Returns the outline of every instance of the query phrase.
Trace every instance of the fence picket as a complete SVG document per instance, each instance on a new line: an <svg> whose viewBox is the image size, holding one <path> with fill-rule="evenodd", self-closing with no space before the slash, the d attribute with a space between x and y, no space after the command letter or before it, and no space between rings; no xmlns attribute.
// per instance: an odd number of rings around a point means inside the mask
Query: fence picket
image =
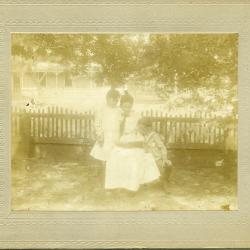
<svg viewBox="0 0 250 250"><path fill-rule="evenodd" d="M64 112L63 113L63 108L61 107L59 111L60 118L57 120L61 121L59 122L60 126L59 124L60 130L60 137L64 137L64 131L63 127L64 129L63 118L62 116Z"/></svg>
<svg viewBox="0 0 250 250"><path fill-rule="evenodd" d="M65 119L65 137L68 138L69 136L68 128L69 126L69 119ZM65 114L67 118L68 115L68 109L65 109Z"/></svg>
<svg viewBox="0 0 250 250"><path fill-rule="evenodd" d="M185 120L183 126L184 131L183 136L183 141L186 145L187 141L187 122L186 122L188 115L187 117L187 113L185 113L184 118Z"/></svg>
<svg viewBox="0 0 250 250"><path fill-rule="evenodd" d="M199 121L200 119L199 126L199 131L198 135L199 139L199 143L202 144L202 125L203 127L202 120L202 114L200 110L199 112Z"/></svg>
<svg viewBox="0 0 250 250"><path fill-rule="evenodd" d="M45 131L44 120L44 116L45 112L43 108L41 111L41 137L44 137Z"/></svg>
<svg viewBox="0 0 250 250"><path fill-rule="evenodd" d="M69 137L72 138L73 136L72 137L73 133L73 116L72 118L73 113L71 109L69 112L70 116L69 114Z"/></svg>
<svg viewBox="0 0 250 250"><path fill-rule="evenodd" d="M91 111L89 111L89 116L88 125L88 129L87 138L90 138L91 132Z"/></svg>
<svg viewBox="0 0 250 250"><path fill-rule="evenodd" d="M76 110L75 113L74 112L76 118L74 120L74 126L75 124L74 129L74 137L77 138L78 134L78 125L77 127L78 121L77 116L78 112Z"/></svg>
<svg viewBox="0 0 250 250"><path fill-rule="evenodd" d="M83 137L83 129L82 128L83 124L83 120L84 119L80 118L80 130L79 131L80 137ZM81 115L82 115L82 114L81 113Z"/></svg>
<svg viewBox="0 0 250 250"><path fill-rule="evenodd" d="M169 120L169 139L170 137L169 141L170 143L174 143L174 137L175 135L173 131L173 127L172 124L173 126L172 120L173 119Z"/></svg>
<svg viewBox="0 0 250 250"><path fill-rule="evenodd" d="M211 126L209 126L207 130L208 134L207 143L210 144L211 144ZM208 121L207 124L211 122L211 117L209 113L208 112L206 116Z"/></svg>
<svg viewBox="0 0 250 250"><path fill-rule="evenodd" d="M37 129L38 133L38 137L42 137L41 126L42 120L41 111L39 108L37 112L38 114L38 126L37 124L38 128Z"/></svg>
<svg viewBox="0 0 250 250"><path fill-rule="evenodd" d="M201 142L202 144L205 143L205 127L204 114L205 113L201 112L202 123L201 130Z"/></svg>
<svg viewBox="0 0 250 250"><path fill-rule="evenodd" d="M195 127L195 123L191 122L190 121L191 127L191 132L192 130L191 137L191 141L189 142L194 143L195 143L195 132L196 134ZM190 120L194 120L195 118L195 114L196 113L192 112L191 111Z"/></svg>
<svg viewBox="0 0 250 250"><path fill-rule="evenodd" d="M200 125L199 113L195 112L194 111L194 116L196 120L196 122L194 124L194 142L196 143L200 143L198 142L199 140L199 123Z"/></svg>
<svg viewBox="0 0 250 250"><path fill-rule="evenodd" d="M87 136L87 131L88 123L88 119L84 119L84 138L88 137ZM87 112L84 112L85 117L87 117L88 113L87 115Z"/></svg>
<svg viewBox="0 0 250 250"><path fill-rule="evenodd" d="M47 138L50 138L50 133L51 135L50 130L51 132L50 125L50 119L51 111L50 107L48 107L47 122L46 121L47 127Z"/></svg>
<svg viewBox="0 0 250 250"><path fill-rule="evenodd" d="M52 134L52 138L56 137L55 136L55 132L54 134L55 130L54 132L55 128L54 129L55 125L54 127L55 123L55 113L54 106L52 106L51 114L52 112L51 117L51 125L52 129L51 130Z"/></svg>
<svg viewBox="0 0 250 250"><path fill-rule="evenodd" d="M59 137L58 132L59 134L59 110L57 105L55 108L55 137L58 138Z"/></svg>

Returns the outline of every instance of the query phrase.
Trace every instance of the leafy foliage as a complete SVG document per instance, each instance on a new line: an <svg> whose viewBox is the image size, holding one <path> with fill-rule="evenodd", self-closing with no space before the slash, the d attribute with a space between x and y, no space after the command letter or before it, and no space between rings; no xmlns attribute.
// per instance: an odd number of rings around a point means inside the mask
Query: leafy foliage
<svg viewBox="0 0 250 250"><path fill-rule="evenodd" d="M120 85L126 82L128 78L132 78L139 85L145 85L150 80L150 87L155 91L163 98L167 99L172 92L179 93L188 90L192 91L191 97L194 102L203 104L204 100L204 95L199 94L203 89L205 93L210 93L213 97L213 101L209 102L210 107L214 109L225 102L230 103L235 102L236 95L237 73L237 50L238 36L234 34L114 34L18 34L16 33L12 35L12 55L21 57L25 60L31 59L35 62L42 61L57 63L64 65L72 75L90 74L100 84L106 83L115 86Z"/></svg>

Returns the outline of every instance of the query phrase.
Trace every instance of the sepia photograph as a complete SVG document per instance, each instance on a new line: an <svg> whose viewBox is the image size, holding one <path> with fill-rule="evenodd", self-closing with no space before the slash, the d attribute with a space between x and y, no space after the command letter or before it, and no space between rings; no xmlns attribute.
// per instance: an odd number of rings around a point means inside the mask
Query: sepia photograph
<svg viewBox="0 0 250 250"><path fill-rule="evenodd" d="M238 33L141 33L11 33L11 80L12 84L11 105L11 210L16 211L157 211L180 210L237 210L237 149L238 101L237 97L238 75Z"/></svg>

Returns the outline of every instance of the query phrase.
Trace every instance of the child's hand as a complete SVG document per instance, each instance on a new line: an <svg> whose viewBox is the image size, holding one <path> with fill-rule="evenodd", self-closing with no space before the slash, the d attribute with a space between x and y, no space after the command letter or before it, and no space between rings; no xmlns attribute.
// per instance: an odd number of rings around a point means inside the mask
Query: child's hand
<svg viewBox="0 0 250 250"><path fill-rule="evenodd" d="M171 161L167 159L165 163L167 166L172 166L172 162Z"/></svg>

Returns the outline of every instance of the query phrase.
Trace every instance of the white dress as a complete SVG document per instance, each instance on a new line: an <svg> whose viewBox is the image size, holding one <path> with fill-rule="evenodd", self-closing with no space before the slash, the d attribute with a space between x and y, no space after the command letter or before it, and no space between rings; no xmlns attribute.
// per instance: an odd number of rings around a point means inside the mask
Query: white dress
<svg viewBox="0 0 250 250"><path fill-rule="evenodd" d="M106 189L123 188L133 191L138 191L140 184L148 183L159 178L160 174L157 166L152 154L145 153L143 148L127 148L116 146L111 151L110 157L107 161L106 166L105 187ZM143 142L144 138L136 131L137 124L139 116L134 112L132 112L129 117L127 117L124 129L124 132L119 141L125 143L128 142Z"/></svg>
<svg viewBox="0 0 250 250"><path fill-rule="evenodd" d="M104 106L104 108L100 110L96 113L95 123L95 127L96 133L99 136L103 136L103 143L101 146L97 141L95 144L90 153L90 155L96 159L104 161L106 161L109 156L111 151L114 146L115 142L119 137L119 129L120 109L118 108L111 108L107 106Z"/></svg>

